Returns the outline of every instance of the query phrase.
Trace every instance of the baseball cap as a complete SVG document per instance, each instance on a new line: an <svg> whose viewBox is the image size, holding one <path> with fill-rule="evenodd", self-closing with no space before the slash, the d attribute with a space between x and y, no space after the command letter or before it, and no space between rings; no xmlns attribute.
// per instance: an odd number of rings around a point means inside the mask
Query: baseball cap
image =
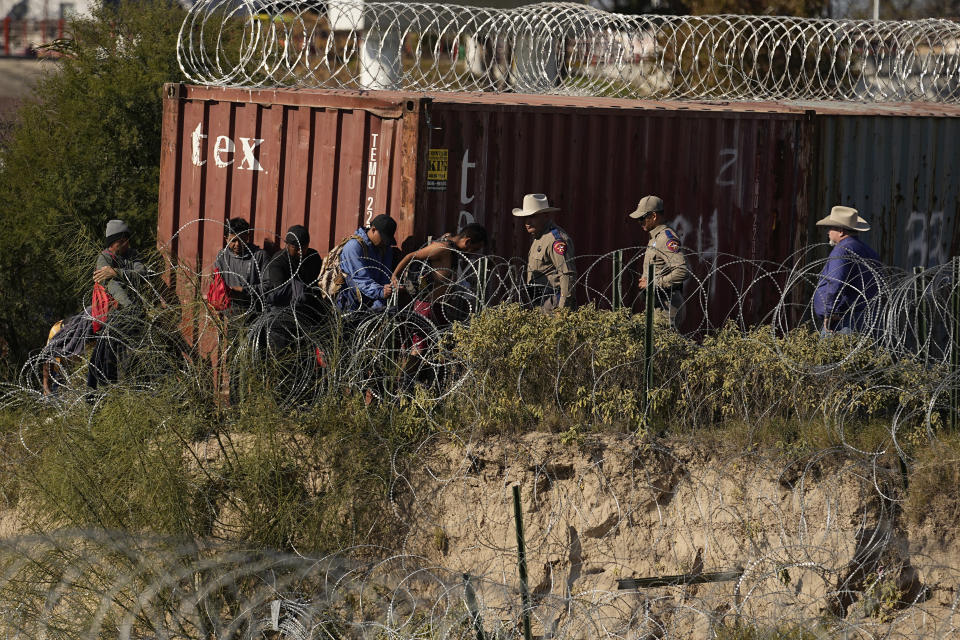
<svg viewBox="0 0 960 640"><path fill-rule="evenodd" d="M396 220L385 214L381 214L376 216L372 219L370 224L371 228L375 228L387 242L388 246L392 246L396 244L395 237L397 226Z"/></svg>
<svg viewBox="0 0 960 640"><path fill-rule="evenodd" d="M639 202L636 210L630 213L628 217L635 219L641 219L651 212L663 212L663 200L657 196L651 195L643 197Z"/></svg>

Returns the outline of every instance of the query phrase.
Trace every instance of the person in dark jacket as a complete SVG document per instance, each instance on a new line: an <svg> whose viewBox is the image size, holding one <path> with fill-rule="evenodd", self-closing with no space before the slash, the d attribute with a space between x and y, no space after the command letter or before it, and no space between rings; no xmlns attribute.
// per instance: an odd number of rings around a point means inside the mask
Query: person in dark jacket
<svg viewBox="0 0 960 640"><path fill-rule="evenodd" d="M218 254L214 264L214 269L219 271L229 292L231 308L241 311L249 309L259 296L260 287L268 260L267 253L252 242L252 231L248 222L244 218L236 217L228 221L224 229L225 246Z"/></svg>
<svg viewBox="0 0 960 640"><path fill-rule="evenodd" d="M309 247L310 235L303 225L293 225L287 230L283 249L270 259L265 269L261 289L265 311L254 322L250 329L250 341L260 350L276 352L289 347L295 348L300 341L322 323L326 316L326 308L315 285L322 266L322 259L317 252Z"/></svg>
<svg viewBox="0 0 960 640"><path fill-rule="evenodd" d="M50 329L47 342L41 351L38 358L41 364L41 380L44 396L56 393L60 387L66 383L72 371L80 361L88 341L93 337L91 312L89 307L81 313L56 322Z"/></svg>
<svg viewBox="0 0 960 640"><path fill-rule="evenodd" d="M393 247L396 243L395 236L397 225L396 221L388 215L382 214L372 218L369 228L359 228L355 234L358 238L350 241L344 246L340 255L340 267L346 283L337 296L336 303L341 310L352 311L360 309L373 310L383 310L394 291L391 282L393 259Z"/></svg>
<svg viewBox="0 0 960 640"><path fill-rule="evenodd" d="M833 248L822 270L813 298L813 308L823 333L840 332L846 333L863 331L870 322L870 309L876 314L875 304L879 294L877 275L881 266L879 255L858 237L859 233L870 230L870 225L852 207L834 206L828 216L818 221L817 226L827 227L829 240Z"/></svg>
<svg viewBox="0 0 960 640"><path fill-rule="evenodd" d="M301 225L293 225L287 231L283 249L270 259L264 271L262 288L265 305L269 307L290 307L308 301L322 266L322 259L316 250L309 247L310 237L306 228Z"/></svg>
<svg viewBox="0 0 960 640"><path fill-rule="evenodd" d="M118 381L119 362L128 349L128 343L134 339L142 321L142 306L139 290L145 282L147 271L145 266L138 258L136 250L131 247L129 226L122 220L114 219L107 222L105 234L105 249L98 255L92 281L105 287L109 295L116 302L116 309L110 312L96 341L88 370L87 383L92 390L104 384Z"/></svg>

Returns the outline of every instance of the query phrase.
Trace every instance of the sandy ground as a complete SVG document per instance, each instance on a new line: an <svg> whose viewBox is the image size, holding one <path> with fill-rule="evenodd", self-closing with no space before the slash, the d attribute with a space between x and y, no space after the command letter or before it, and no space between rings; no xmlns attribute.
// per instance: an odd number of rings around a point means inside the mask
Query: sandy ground
<svg viewBox="0 0 960 640"><path fill-rule="evenodd" d="M419 448L412 472L394 479L391 495L396 514L407 520L408 532L399 545L379 551L391 556L358 573L337 570L314 584L333 585L342 603L363 603L363 619L382 617L405 638L398 616L411 601L408 625L431 619L439 625L464 623L463 607L473 607L489 638L518 638L521 603L513 488L519 487L533 634L537 638L713 639L719 626L739 626L761 632L803 627L824 638L960 638L960 549L955 526L936 514L919 520L904 514L901 473L867 457L834 450L793 460L748 451L726 452L698 443L652 442L627 436L605 435L565 444L557 435L535 433L517 437L476 437L467 441L441 436ZM249 550L249 561L230 553L203 566L217 582L246 574L264 580L262 550ZM69 531L50 534L50 540L20 542L24 558L37 556L61 537L66 548L97 546L98 534L74 536ZM729 574L721 581L637 588L623 580L685 574L688 580L717 572ZM148 574L166 575L181 565L181 556L161 550L143 560ZM0 539L26 533L16 510L0 513ZM312 576L327 571L322 560L299 556L282 562ZM211 461L221 454L213 441L196 442L197 460ZM99 560L92 565L113 581L116 577ZM140 595L148 601L155 596L152 585ZM124 602L109 603L112 591L102 593L108 608ZM75 605L91 598L79 590ZM92 571L81 562L75 574Z"/></svg>
<svg viewBox="0 0 960 640"><path fill-rule="evenodd" d="M953 535L931 525L906 527L896 498L897 474L869 463L830 455L786 465L749 452L732 455L708 454L687 446L654 446L625 437L600 437L582 445L565 445L544 434L530 434L518 440L466 445L451 442L438 447L409 486L413 528L405 552L425 556L454 574L470 573L489 617L509 618L518 601L517 554L512 485L521 487L530 588L536 605L534 626L536 634L592 637L587 626L624 637L661 637L708 638L716 624L737 622L763 628L793 624L842 626L857 637L889 632L895 637L950 637L958 626L956 585L960 582L960 549ZM742 570L741 579L693 586L618 590L620 578Z"/></svg>

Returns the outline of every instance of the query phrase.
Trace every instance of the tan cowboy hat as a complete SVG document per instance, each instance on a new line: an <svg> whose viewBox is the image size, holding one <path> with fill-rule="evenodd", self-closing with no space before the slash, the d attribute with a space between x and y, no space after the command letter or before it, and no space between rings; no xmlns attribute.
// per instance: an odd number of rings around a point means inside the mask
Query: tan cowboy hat
<svg viewBox="0 0 960 640"><path fill-rule="evenodd" d="M519 217L524 217L533 215L539 213L555 212L561 209L549 206L548 200L546 194L526 194L523 199L522 208L513 208L513 215Z"/></svg>
<svg viewBox="0 0 960 640"><path fill-rule="evenodd" d="M660 197L653 195L649 195L643 197L639 202L636 210L629 214L630 218L636 219L645 217L648 213L655 212L664 212L663 201Z"/></svg>
<svg viewBox="0 0 960 640"><path fill-rule="evenodd" d="M843 206L834 206L831 210L830 215L818 221L815 225L822 226L837 227L859 232L870 231L870 224L864 219L858 215L858 211L854 208Z"/></svg>

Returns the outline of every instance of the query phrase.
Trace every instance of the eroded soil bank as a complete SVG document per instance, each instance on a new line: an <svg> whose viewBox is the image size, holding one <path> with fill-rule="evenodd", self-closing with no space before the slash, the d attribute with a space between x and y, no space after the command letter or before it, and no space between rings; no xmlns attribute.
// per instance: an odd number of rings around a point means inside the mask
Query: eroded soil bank
<svg viewBox="0 0 960 640"><path fill-rule="evenodd" d="M720 626L769 630L801 627L829 635L854 633L853 637L892 633L894 637L951 637L960 619L956 614L960 551L953 529L933 516L906 514L901 470L859 453L833 451L794 460L752 452L724 454L714 447L646 442L628 437L602 436L568 445L545 433L471 443L437 442L420 450L422 465L396 485L397 502L410 509L405 552L424 556L448 572L469 574L490 627L515 617L520 601L512 485L520 486L535 635L574 637L711 637ZM742 571L740 579L694 585L622 590L617 583L624 578L719 572Z"/></svg>
<svg viewBox="0 0 960 640"><path fill-rule="evenodd" d="M487 638L519 638L522 615L513 488L518 486L524 524L533 635L542 638L798 638L960 638L957 586L960 582L960 549L949 498L956 483L926 500L916 500L917 472L904 473L894 458L839 448L795 457L746 449L718 441L646 440L627 436L595 435L573 443L546 432L459 441L444 435L428 440L393 470L389 500L382 507L379 485L368 494L377 512L402 524L399 539L319 555L245 545L230 534L240 530L246 504L225 492L208 506L217 514L212 536L190 541L188 550L174 549L162 538L154 547L131 532L120 546L99 531L54 532L6 546L15 563L7 593L32 606L49 601L51 584L60 584L56 619L38 609L15 626L32 634L56 621L85 638L101 621L100 608L126 617L129 598L148 604L166 626L187 629L181 637L215 637L209 612L215 610L225 629L247 616L249 626L269 620L274 602L287 598L300 623L328 619L348 637L379 637L370 629L391 629L392 637L473 638L479 625ZM231 450L210 439L186 444L196 465L215 470L225 457L259 449L255 439L234 434ZM300 516L310 515L312 497L335 490L330 453L297 482L304 483ZM627 579L684 575L687 584L638 588ZM0 525L7 539L24 535L15 509L0 513ZM237 593L262 592L262 598L249 606L222 596L224 580L238 587ZM188 576L159 598L154 578L165 584L172 575ZM313 440L302 434L288 441L287 458ZM25 609L0 601L0 611ZM117 555L118 548L151 550ZM721 571L724 581L702 581Z"/></svg>

